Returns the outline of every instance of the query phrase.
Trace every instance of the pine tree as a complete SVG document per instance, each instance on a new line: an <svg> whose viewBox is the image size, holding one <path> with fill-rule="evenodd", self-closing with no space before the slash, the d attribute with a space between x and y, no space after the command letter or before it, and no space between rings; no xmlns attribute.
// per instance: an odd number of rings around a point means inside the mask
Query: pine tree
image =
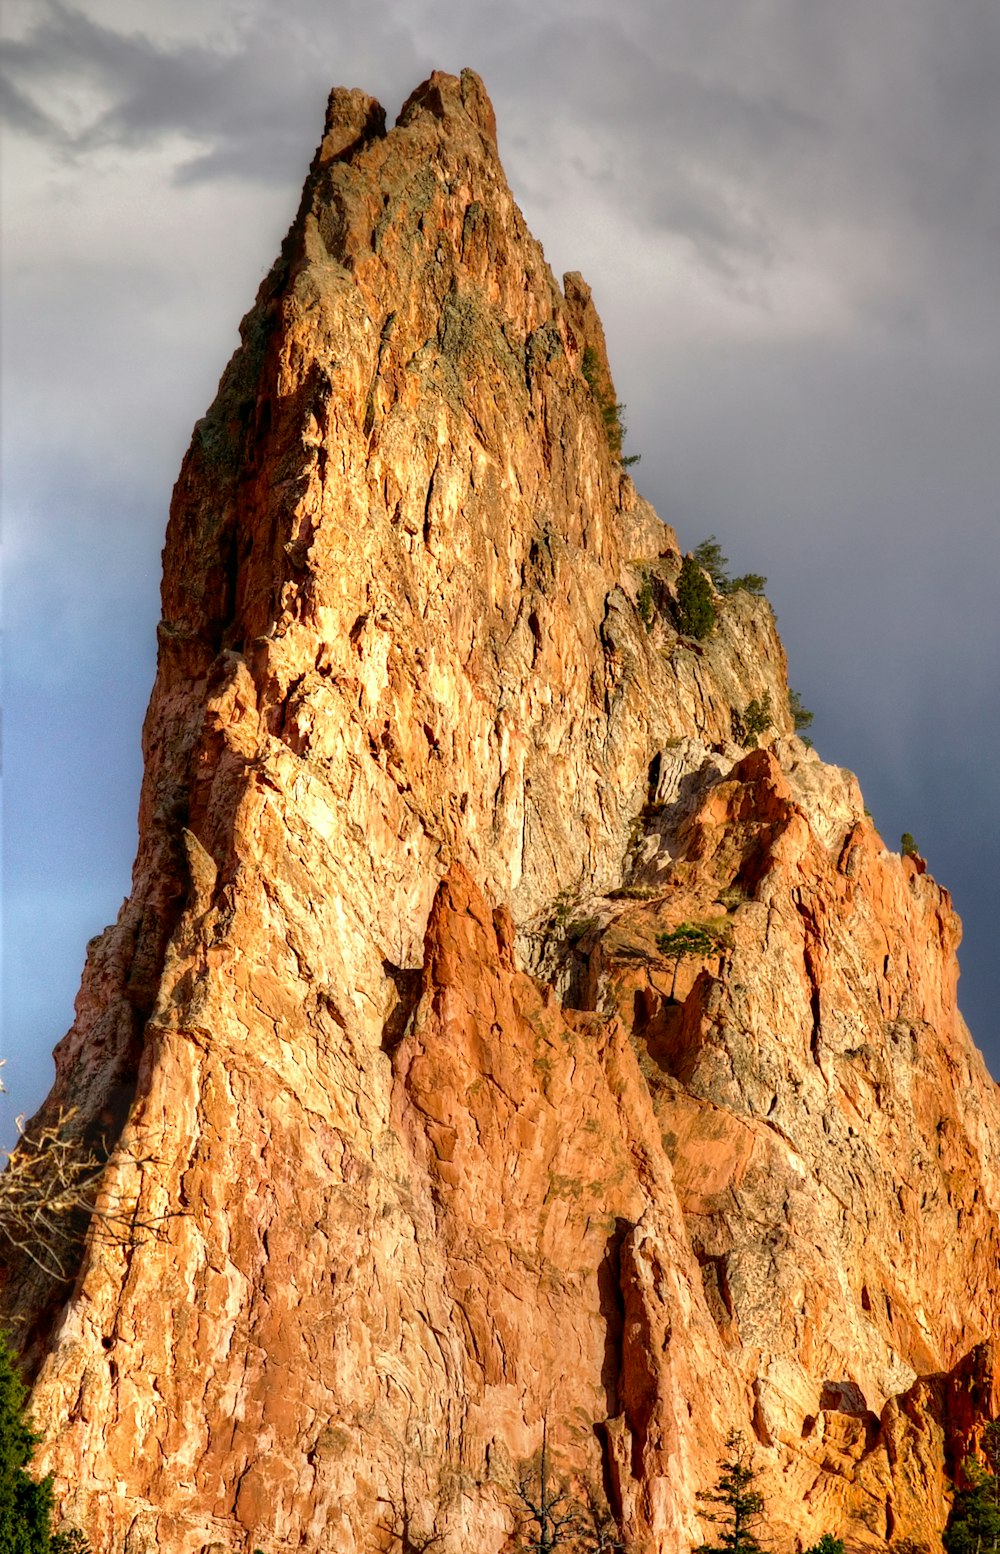
<svg viewBox="0 0 1000 1554"><path fill-rule="evenodd" d="M705 958L726 948L731 941L727 925L721 926L711 922L683 922L674 930L659 934L656 941L659 952L666 957L674 959L674 967L669 998L674 999L679 966L682 960L691 957Z"/></svg>
<svg viewBox="0 0 1000 1554"><path fill-rule="evenodd" d="M970 1459L963 1465L968 1486L956 1495L942 1540L947 1554L1000 1554L1000 1481L995 1472L987 1472ZM991 1466L1000 1454L995 1435L992 1441L984 1443Z"/></svg>
<svg viewBox="0 0 1000 1554"><path fill-rule="evenodd" d="M728 572L728 559L721 551L721 547L714 534L696 546L693 552L694 559L703 570L709 574L716 589L723 594L729 592L731 587Z"/></svg>
<svg viewBox="0 0 1000 1554"><path fill-rule="evenodd" d="M753 1449L740 1430L732 1430L726 1439L727 1456L721 1462L721 1470L713 1490L699 1493L698 1498L702 1503L702 1515L720 1529L718 1544L700 1544L693 1554L765 1554L754 1530L762 1521L764 1513L764 1497L753 1486L758 1474L753 1465Z"/></svg>
<svg viewBox="0 0 1000 1554"><path fill-rule="evenodd" d="M814 718L813 712L805 707L798 692L790 688L788 692L788 699L789 711L793 720L795 731L799 733L811 725Z"/></svg>
<svg viewBox="0 0 1000 1554"><path fill-rule="evenodd" d="M52 1503L51 1477L37 1481L25 1470L39 1437L34 1433L26 1414L27 1391L16 1370L6 1343L0 1337L0 1554L51 1554L50 1522Z"/></svg>
<svg viewBox="0 0 1000 1554"><path fill-rule="evenodd" d="M678 626L682 633L700 640L708 636L716 622L716 610L712 594L712 588L704 570L692 556L686 556L683 560L677 584L676 605Z"/></svg>

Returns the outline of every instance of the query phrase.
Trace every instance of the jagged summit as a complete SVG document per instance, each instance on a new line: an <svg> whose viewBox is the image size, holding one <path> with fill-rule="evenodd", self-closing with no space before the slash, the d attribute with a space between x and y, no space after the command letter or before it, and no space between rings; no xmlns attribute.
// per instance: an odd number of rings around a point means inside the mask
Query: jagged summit
<svg viewBox="0 0 1000 1554"><path fill-rule="evenodd" d="M997 1407L998 1100L955 1007L957 921L946 892L875 833L855 781L797 740L771 607L746 589L713 595L717 625L699 639L680 631L681 546L624 472L603 330L582 277L553 278L505 183L486 91L470 71L429 77L389 129L373 97L337 89L294 223L183 463L171 506L133 890L116 924L90 946L75 1026L59 1046L50 1120L65 1103L117 1141L104 1189L134 1207L142 1235L81 1243L72 1287L15 1268L2 1299L40 1365L33 1409L63 1506L101 1554L224 1549L369 1554L432 1539L443 1554L512 1549L516 1468L537 1449L543 1423L575 1490L597 1485L633 1549L652 1554L701 1542L696 1492L710 1483L728 1429L752 1432L777 1533L789 1548L831 1529L856 1549L939 1544L955 1465ZM753 702L772 719L748 749L745 714Z"/></svg>

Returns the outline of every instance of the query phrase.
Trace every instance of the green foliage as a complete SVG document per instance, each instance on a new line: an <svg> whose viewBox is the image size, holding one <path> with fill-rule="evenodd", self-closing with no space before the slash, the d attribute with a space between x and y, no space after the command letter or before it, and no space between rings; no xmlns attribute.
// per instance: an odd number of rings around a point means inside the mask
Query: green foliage
<svg viewBox="0 0 1000 1554"><path fill-rule="evenodd" d="M726 934L713 923L690 921L681 923L676 929L659 934L656 941L659 952L665 956L682 958L694 956L705 957L714 953L726 943Z"/></svg>
<svg viewBox="0 0 1000 1554"><path fill-rule="evenodd" d="M788 696L788 704L796 732L799 733L812 724L814 713L803 706L799 692L789 689Z"/></svg>
<svg viewBox="0 0 1000 1554"><path fill-rule="evenodd" d="M745 748L757 748L759 736L772 726L773 722L771 697L768 691L762 699L754 698L742 712L733 711L732 721L734 735Z"/></svg>
<svg viewBox="0 0 1000 1554"><path fill-rule="evenodd" d="M0 1340L0 1554L46 1554L50 1547L50 1520L52 1505L52 1487L50 1478L39 1481L28 1475L26 1468L39 1437L33 1432L26 1414L27 1392L15 1369L7 1345Z"/></svg>
<svg viewBox="0 0 1000 1554"><path fill-rule="evenodd" d="M760 596L763 592L767 578L753 572L731 580L728 574L728 559L723 553L715 536L711 535L696 546L691 556L684 559L677 585L677 610L679 627L682 633L701 639L708 635L715 623L717 613L712 591L728 596L740 588Z"/></svg>
<svg viewBox="0 0 1000 1554"><path fill-rule="evenodd" d="M675 929L658 935L656 941L658 951L665 957L674 959L674 969L669 998L674 998L678 971L681 961L686 958L706 958L717 953L730 944L730 925L723 920L719 922L707 921L684 921Z"/></svg>
<svg viewBox="0 0 1000 1554"><path fill-rule="evenodd" d="M968 1486L956 1495L942 1539L947 1554L1000 1554L1000 1480L995 1473L986 1471L969 1458L963 1466Z"/></svg>
<svg viewBox="0 0 1000 1554"><path fill-rule="evenodd" d="M598 392L599 372L600 363L597 353L591 345L587 344L584 348L582 356L582 369L583 375L592 393L596 396Z"/></svg>
<svg viewBox="0 0 1000 1554"><path fill-rule="evenodd" d="M721 552L721 548L714 534L696 546L693 553L695 560L710 577L715 588L719 593L725 595L743 590L758 596L763 595L767 580L762 574L749 573L730 579L728 572L728 558Z"/></svg>
<svg viewBox="0 0 1000 1554"><path fill-rule="evenodd" d="M708 636L716 623L716 609L709 580L696 558L685 556L677 582L676 609L678 627L682 634L701 640Z"/></svg>
<svg viewBox="0 0 1000 1554"><path fill-rule="evenodd" d="M637 610L648 633L652 629L654 613L652 584L648 573L644 571L637 596Z"/></svg>
<svg viewBox="0 0 1000 1554"><path fill-rule="evenodd" d="M707 572L717 590L722 594L729 591L728 558L722 554L721 548L714 534L694 547L693 557L703 571Z"/></svg>
<svg viewBox="0 0 1000 1554"><path fill-rule="evenodd" d="M804 1554L844 1554L844 1544L842 1539L836 1538L825 1532L816 1543L806 1550Z"/></svg>
<svg viewBox="0 0 1000 1554"><path fill-rule="evenodd" d="M767 581L766 576L754 573L748 573L731 580L726 590L731 593L741 589L756 596L763 596Z"/></svg>
<svg viewBox="0 0 1000 1554"><path fill-rule="evenodd" d="M903 857L914 857L918 855L918 847L912 834L907 831L902 833L900 841L900 850Z"/></svg>
<svg viewBox="0 0 1000 1554"><path fill-rule="evenodd" d="M987 1424L984 1430L981 1444L991 1472L995 1476L1000 1475L1000 1419L994 1419Z"/></svg>
<svg viewBox="0 0 1000 1554"><path fill-rule="evenodd" d="M733 1430L728 1436L726 1443L727 1456L723 1460L713 1491L699 1492L698 1498L702 1503L702 1516L720 1529L718 1544L703 1544L696 1547L695 1554L765 1554L755 1531L764 1518L764 1496L753 1487L758 1474L753 1465L753 1449L740 1431Z"/></svg>
<svg viewBox="0 0 1000 1554"><path fill-rule="evenodd" d="M70 1528L66 1531L52 1534L49 1545L49 1554L91 1554L90 1544L78 1528Z"/></svg>
<svg viewBox="0 0 1000 1554"><path fill-rule="evenodd" d="M581 364L583 375L600 412L612 458L623 467L631 467L640 461L641 455L623 456L622 450L627 431L623 417L626 406L615 401L602 372L598 352L590 345L585 345Z"/></svg>
<svg viewBox="0 0 1000 1554"><path fill-rule="evenodd" d="M53 1502L51 1475L38 1481L26 1471L35 1446L40 1438L32 1429L27 1414L27 1391L17 1372L7 1344L0 1335L0 1554L90 1554L90 1546L77 1528L54 1534L50 1530Z"/></svg>

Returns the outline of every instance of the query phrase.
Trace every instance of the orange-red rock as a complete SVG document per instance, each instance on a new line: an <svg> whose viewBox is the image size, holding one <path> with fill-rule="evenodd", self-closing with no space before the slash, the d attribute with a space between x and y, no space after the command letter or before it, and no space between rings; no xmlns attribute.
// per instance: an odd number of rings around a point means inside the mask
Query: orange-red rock
<svg viewBox="0 0 1000 1554"><path fill-rule="evenodd" d="M939 1548L953 1471L997 1411L999 1102L955 1006L957 918L931 876L883 847L851 775L825 765L791 733L783 654L767 602L740 591L720 599L717 630L700 644L678 636L670 608L681 552L613 457L599 399L615 395L598 318L579 276L558 287L506 188L483 85L469 72L418 87L393 130L363 92L335 92L299 213L182 467L171 512L133 891L116 925L91 945L74 1028L60 1045L49 1114L66 1101L122 1131L104 1191L133 1196L146 1231L130 1246L91 1237L71 1291L15 1267L2 1298L40 1364L33 1407L62 1507L102 1554L303 1548L349 1554L432 1545L443 1554L512 1550L514 1475L548 1428L554 1454L575 1485L603 1483L634 1550L662 1554L700 1542L697 1491L711 1484L728 1429L753 1434L778 1548L801 1548L829 1529L854 1549ZM691 919L716 924L718 951L674 965L657 939ZM750 754L733 743L734 713L770 693L776 725ZM636 603L645 579L654 603L648 630Z"/></svg>

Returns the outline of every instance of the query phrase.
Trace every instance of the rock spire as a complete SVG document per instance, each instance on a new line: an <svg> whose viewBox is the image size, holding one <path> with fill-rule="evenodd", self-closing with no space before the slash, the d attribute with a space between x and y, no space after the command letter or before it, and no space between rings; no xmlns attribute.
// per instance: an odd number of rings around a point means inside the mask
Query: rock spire
<svg viewBox="0 0 1000 1554"><path fill-rule="evenodd" d="M102 1192L136 1209L137 1235L81 1241L71 1283L14 1265L2 1298L37 1372L33 1409L62 1508L101 1554L224 1550L369 1554L401 1547L498 1554L515 1546L516 1478L547 1432L554 1461L577 1498L593 1492L641 1554L702 1542L696 1492L710 1486L730 1428L751 1437L778 1545L804 1547L828 1529L857 1549L940 1548L953 1474L1000 1403L996 1365L1000 1107L955 1005L957 921L946 891L877 836L852 775L825 765L792 731L783 653L767 601L743 589L716 595L716 628L700 641L678 631L679 543L632 486L614 438L615 393L600 323L583 279L554 280L506 185L483 83L469 70L418 86L390 131L374 98L335 90L298 213L181 468L167 528L157 677L144 730L145 769L133 890L116 924L90 945L75 1025L59 1046L49 1122L66 1106L112 1147ZM758 749L736 739L751 701L771 709ZM699 953L672 953L678 928L695 923L710 937Z"/></svg>

